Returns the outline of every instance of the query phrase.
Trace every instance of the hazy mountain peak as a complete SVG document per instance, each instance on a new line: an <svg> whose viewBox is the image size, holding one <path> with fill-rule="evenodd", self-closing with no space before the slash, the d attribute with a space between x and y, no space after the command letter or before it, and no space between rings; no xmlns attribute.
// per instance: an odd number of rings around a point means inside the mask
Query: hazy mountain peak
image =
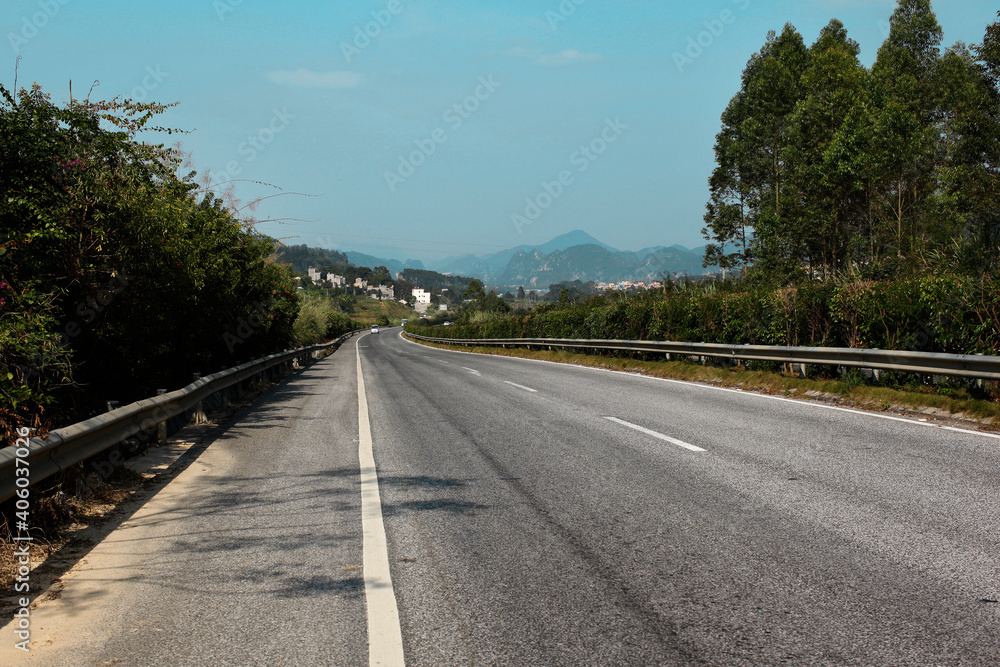
<svg viewBox="0 0 1000 667"><path fill-rule="evenodd" d="M586 245L597 245L611 251L618 252L616 249L598 240L586 232L579 230L575 230L558 236L546 243L535 247L547 251L564 250L575 246Z"/></svg>

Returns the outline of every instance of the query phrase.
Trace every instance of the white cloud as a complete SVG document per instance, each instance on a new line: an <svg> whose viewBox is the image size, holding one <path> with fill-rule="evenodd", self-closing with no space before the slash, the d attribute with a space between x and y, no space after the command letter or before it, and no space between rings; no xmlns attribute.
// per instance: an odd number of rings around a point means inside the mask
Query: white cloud
<svg viewBox="0 0 1000 667"><path fill-rule="evenodd" d="M597 62L604 60L603 56L593 53L584 53L574 49L569 49L556 54L545 55L538 59L538 64L556 66L582 63Z"/></svg>
<svg viewBox="0 0 1000 667"><path fill-rule="evenodd" d="M276 84L294 87L321 88L335 89L356 87L363 81L364 76L358 73L342 71L316 72L302 68L295 71L278 70L267 73L268 80Z"/></svg>

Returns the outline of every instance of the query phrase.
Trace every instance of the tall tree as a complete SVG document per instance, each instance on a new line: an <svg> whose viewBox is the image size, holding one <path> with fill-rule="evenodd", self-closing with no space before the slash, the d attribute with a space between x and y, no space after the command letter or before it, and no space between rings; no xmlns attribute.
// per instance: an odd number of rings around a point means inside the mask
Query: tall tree
<svg viewBox="0 0 1000 667"><path fill-rule="evenodd" d="M741 90L731 102L722 118L723 128L716 141L718 166L711 180L712 198L707 210L705 234L712 241L705 259L706 263L724 262L731 266L752 256L759 262L772 267L787 262L792 254L782 215L785 172L784 152L788 139L789 118L802 95L801 76L808 65L809 53L800 35L791 24L786 24L780 36L771 31L763 48L751 57L743 73ZM745 238L747 228L753 228L752 246L738 253L725 253L725 243Z"/></svg>
<svg viewBox="0 0 1000 667"><path fill-rule="evenodd" d="M701 232L710 243L706 247L703 267L716 266L722 268L724 280L727 272L741 266L744 274L750 258L748 242L749 206L751 195L750 185L742 179L741 165L745 163L745 145L741 133L742 124L746 117L745 95L741 92L733 98L722 115L722 129L716 138L715 151L717 166L709 180L710 198L704 220L706 225Z"/></svg>
<svg viewBox="0 0 1000 667"><path fill-rule="evenodd" d="M873 155L879 181L879 202L884 218L890 220L895 232L892 243L899 258L916 251L919 239L925 238L931 206L930 198L935 188L933 174L938 148L939 92L936 88L935 73L939 64L942 30L928 0L900 0L890 20L889 36L879 50L872 71L872 90L875 109Z"/></svg>
<svg viewBox="0 0 1000 667"><path fill-rule="evenodd" d="M866 102L867 73L858 60L860 49L857 43L848 38L842 22L833 19L823 30L810 51L810 63L802 77L804 96L798 103L790 121L789 140L785 153L790 195L785 215L790 238L794 240L813 271L821 271L824 276L839 268L846 258L850 241L861 227L866 207L863 183L854 172L853 164L844 164L854 159L835 149L845 133L853 130L850 123L859 112L864 113Z"/></svg>
<svg viewBox="0 0 1000 667"><path fill-rule="evenodd" d="M940 188L936 202L935 223L930 232L937 246L951 245L958 255L955 259L967 269L990 271L997 270L1000 257L1000 92L987 60L982 57L978 60L972 51L959 44L946 51L937 72L938 85L941 91L942 113L939 129L942 159L937 171ZM994 46L989 40L998 38L997 31L987 31L986 42L975 50L982 54Z"/></svg>

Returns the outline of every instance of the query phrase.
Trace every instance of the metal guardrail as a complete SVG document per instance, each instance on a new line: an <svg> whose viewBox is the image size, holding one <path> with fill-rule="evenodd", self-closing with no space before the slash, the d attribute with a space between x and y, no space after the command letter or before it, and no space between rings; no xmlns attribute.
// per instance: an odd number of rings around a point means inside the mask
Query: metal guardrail
<svg viewBox="0 0 1000 667"><path fill-rule="evenodd" d="M807 365L839 366L908 373L989 380L1000 380L1000 356L966 355L857 348L835 348L747 345L658 341L530 338L496 339L459 339L428 337L406 332L406 335L417 340L458 345L540 347L589 350L614 350L729 359L735 361L768 361L799 365L802 373Z"/></svg>
<svg viewBox="0 0 1000 667"><path fill-rule="evenodd" d="M44 439L32 438L27 447L28 455L20 458L27 462L28 476L32 485L102 452L130 437L150 429L185 412L213 394L260 375L276 367L293 365L296 361L302 366L308 358L315 358L316 354L369 329L359 329L348 333L330 342L299 348L267 356L199 379L183 388L152 398L141 400L75 424L53 431ZM18 447L3 447L0 451L0 503L16 494L16 468L25 466L16 462Z"/></svg>

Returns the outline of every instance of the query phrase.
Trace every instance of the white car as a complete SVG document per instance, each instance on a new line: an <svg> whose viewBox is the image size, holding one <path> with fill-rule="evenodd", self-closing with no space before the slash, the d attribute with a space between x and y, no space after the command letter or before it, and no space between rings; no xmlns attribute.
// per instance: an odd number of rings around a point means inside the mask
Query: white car
<svg viewBox="0 0 1000 667"><path fill-rule="evenodd" d="M371 326L371 333L374 334L378 334L379 332L379 325L376 324Z"/></svg>

